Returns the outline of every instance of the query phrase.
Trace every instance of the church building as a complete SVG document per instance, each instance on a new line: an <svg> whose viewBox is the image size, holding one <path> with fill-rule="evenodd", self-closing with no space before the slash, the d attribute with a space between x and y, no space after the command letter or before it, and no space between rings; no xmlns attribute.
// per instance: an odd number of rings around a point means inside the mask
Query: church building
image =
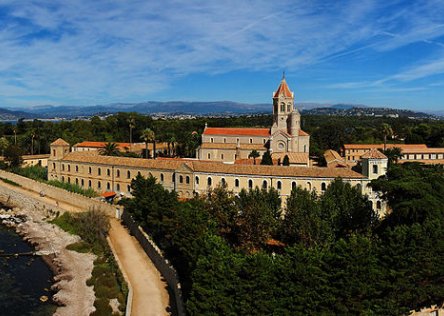
<svg viewBox="0 0 444 316"><path fill-rule="evenodd" d="M271 153L273 160L280 161L287 155L290 161L290 165L308 167L309 165L309 148L310 136L301 129L301 117L299 112L294 105L294 93L290 90L284 75L278 88L273 94L273 120L271 128L226 128L210 127L206 126L202 135L202 144L197 150L197 156L199 160L207 160L231 163L236 163L240 161L248 159L250 153L255 150L262 156L267 150Z"/></svg>

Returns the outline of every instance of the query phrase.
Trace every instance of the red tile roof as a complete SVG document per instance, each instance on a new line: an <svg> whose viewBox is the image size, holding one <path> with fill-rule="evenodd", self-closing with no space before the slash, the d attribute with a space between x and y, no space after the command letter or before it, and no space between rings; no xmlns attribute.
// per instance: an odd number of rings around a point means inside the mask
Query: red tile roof
<svg viewBox="0 0 444 316"><path fill-rule="evenodd" d="M384 148L384 144L344 144L344 149L354 149L369 150L374 148L377 149L382 149ZM397 147L404 150L405 149L414 149L412 148L419 149L424 149L428 147L424 144L387 144L386 147L388 148L392 148Z"/></svg>
<svg viewBox="0 0 444 316"><path fill-rule="evenodd" d="M370 150L362 155L361 158L380 159L387 159L387 156L386 156L378 150L373 148L373 149Z"/></svg>
<svg viewBox="0 0 444 316"><path fill-rule="evenodd" d="M83 147L100 148L104 148L105 146L108 142L104 142L88 141L83 141L83 142L75 144L74 147ZM119 143L115 142L118 148L123 148L127 147L128 148L130 147L130 143ZM136 143L131 144L134 146L135 144Z"/></svg>
<svg viewBox="0 0 444 316"><path fill-rule="evenodd" d="M64 140L62 138L58 138L58 139L50 144L50 145L61 146L69 146L69 143L68 143Z"/></svg>
<svg viewBox="0 0 444 316"><path fill-rule="evenodd" d="M300 129L298 135L301 136L309 136L309 134L304 131Z"/></svg>
<svg viewBox="0 0 444 316"><path fill-rule="evenodd" d="M278 95L282 95L285 97L293 97L293 93L290 90L286 82L285 78L283 78L276 92L274 93L273 98L276 98L280 96Z"/></svg>
<svg viewBox="0 0 444 316"><path fill-rule="evenodd" d="M269 137L270 135L270 129L268 128L226 128L212 127L208 127L204 129L203 135L222 135L249 136L256 136Z"/></svg>

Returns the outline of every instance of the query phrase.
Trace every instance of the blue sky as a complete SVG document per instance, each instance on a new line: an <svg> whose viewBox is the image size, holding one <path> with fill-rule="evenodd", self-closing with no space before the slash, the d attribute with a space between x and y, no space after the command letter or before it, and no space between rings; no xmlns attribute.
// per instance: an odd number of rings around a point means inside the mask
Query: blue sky
<svg viewBox="0 0 444 316"><path fill-rule="evenodd" d="M151 100L187 100L192 101L227 100L254 103L269 103L284 70L297 102L341 103L353 103L425 110L444 110L444 0L406 1L315 1L259 0L255 1L207 0L197 1L141 0L109 1L1 0L0 5L0 107L18 107L48 104L89 105L117 102L139 102Z"/></svg>

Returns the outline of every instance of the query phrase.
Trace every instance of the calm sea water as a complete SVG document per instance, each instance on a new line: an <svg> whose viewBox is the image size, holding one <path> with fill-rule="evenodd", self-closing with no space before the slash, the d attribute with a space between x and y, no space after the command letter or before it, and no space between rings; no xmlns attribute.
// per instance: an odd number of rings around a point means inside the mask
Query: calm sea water
<svg viewBox="0 0 444 316"><path fill-rule="evenodd" d="M50 289L52 283L53 273L40 257L33 257L22 256L9 258L0 257L0 316L45 315L52 315L56 307L48 300L45 304L40 301L40 296L47 296L50 298L53 294ZM15 253L32 251L33 249L29 244L22 240L20 236L13 231L0 224L0 252L7 253Z"/></svg>

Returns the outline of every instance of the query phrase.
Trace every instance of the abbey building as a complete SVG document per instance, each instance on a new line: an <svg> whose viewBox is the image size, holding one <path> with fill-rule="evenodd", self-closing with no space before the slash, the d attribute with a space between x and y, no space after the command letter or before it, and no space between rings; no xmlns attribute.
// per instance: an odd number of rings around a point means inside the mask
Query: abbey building
<svg viewBox="0 0 444 316"><path fill-rule="evenodd" d="M262 156L267 150L271 153L273 160L282 160L286 155L290 158L290 165L308 167L309 165L309 152L310 136L301 129L301 117L299 111L295 108L294 101L294 94L290 89L284 76L278 88L273 94L272 100L273 118L272 124L270 128L228 128L210 127L206 126L202 135L202 143L197 152L198 159L231 163L235 163L247 159L250 153L255 149Z"/></svg>

